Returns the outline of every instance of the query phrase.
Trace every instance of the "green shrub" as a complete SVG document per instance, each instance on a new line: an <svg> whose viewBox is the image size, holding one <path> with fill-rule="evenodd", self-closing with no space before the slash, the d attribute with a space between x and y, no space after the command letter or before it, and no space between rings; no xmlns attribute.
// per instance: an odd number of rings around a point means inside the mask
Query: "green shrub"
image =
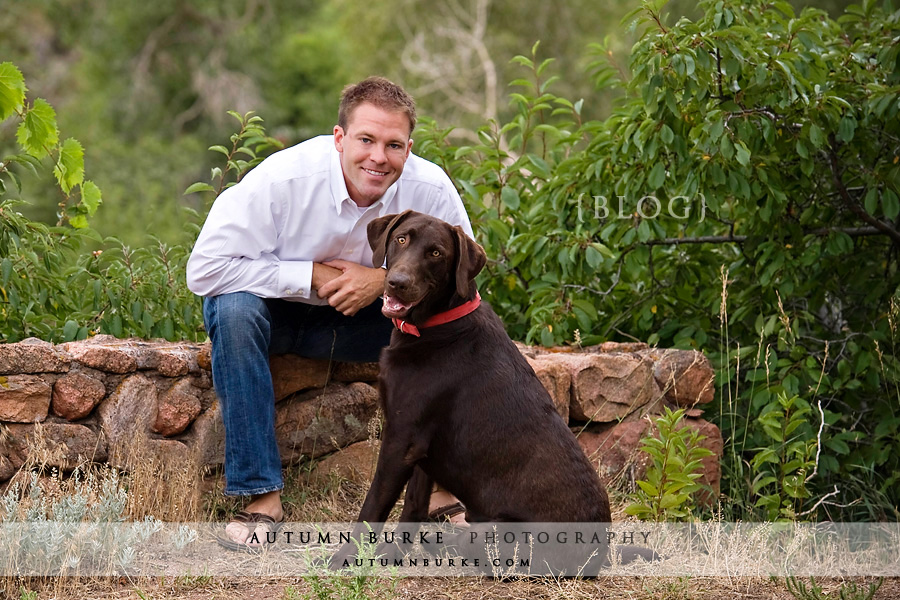
<svg viewBox="0 0 900 600"><path fill-rule="evenodd" d="M626 508L626 513L644 520L667 521L691 519L696 508L697 493L704 489L697 481L702 475L701 459L714 453L698 444L706 437L687 426L683 419L686 410L680 409L673 412L667 407L664 414L654 420L656 434L645 437L642 441L641 450L649 455L651 461L646 472L645 479L637 481L638 489L633 495L634 502Z"/></svg>
<svg viewBox="0 0 900 600"><path fill-rule="evenodd" d="M186 288L184 273L190 246L169 246L159 241L147 248L131 248L113 237L102 239L89 225L88 219L94 215L102 200L99 188L84 177L84 152L80 144L71 138L61 142L53 108L42 98L27 103L24 77L13 64L0 63L0 122L11 117L20 120L16 137L19 153L2 158L0 165L0 341L14 342L31 336L54 342L78 340L100 333L123 337L164 338L171 341L205 339L200 300ZM259 117L230 113L239 121L240 130L231 137L231 148L215 145L210 150L226 155L225 168L214 168L211 175L218 188L203 183L190 186L188 193L211 190L217 194L236 181L280 143L266 136ZM27 191L22 186L22 171L41 177L52 173L62 198L59 204L59 221L53 228L26 218L17 209L26 203ZM189 213L185 223L193 239L199 230L200 215Z"/></svg>

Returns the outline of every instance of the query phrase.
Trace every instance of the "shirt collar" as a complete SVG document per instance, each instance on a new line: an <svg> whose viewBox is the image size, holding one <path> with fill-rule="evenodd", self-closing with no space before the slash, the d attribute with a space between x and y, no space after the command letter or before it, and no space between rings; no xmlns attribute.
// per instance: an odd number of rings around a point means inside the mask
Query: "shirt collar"
<svg viewBox="0 0 900 600"><path fill-rule="evenodd" d="M345 203L350 203L355 209L357 206L354 201L350 198L343 175L340 162L340 154L332 143L331 147L330 174L330 185L335 209L338 215L342 215ZM400 180L400 179L390 186L383 196L370 207L374 207L380 211L382 207L389 206L396 195Z"/></svg>

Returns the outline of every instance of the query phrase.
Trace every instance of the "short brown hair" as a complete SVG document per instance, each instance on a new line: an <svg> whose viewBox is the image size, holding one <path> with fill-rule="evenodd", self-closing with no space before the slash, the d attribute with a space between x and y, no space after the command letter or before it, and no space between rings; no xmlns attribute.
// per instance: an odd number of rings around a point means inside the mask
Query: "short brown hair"
<svg viewBox="0 0 900 600"><path fill-rule="evenodd" d="M382 77L371 76L360 82L348 86L342 91L338 118L338 125L346 131L350 115L358 106L364 103L369 103L384 110L402 112L407 116L410 122L410 134L416 126L416 111L414 99L400 86Z"/></svg>

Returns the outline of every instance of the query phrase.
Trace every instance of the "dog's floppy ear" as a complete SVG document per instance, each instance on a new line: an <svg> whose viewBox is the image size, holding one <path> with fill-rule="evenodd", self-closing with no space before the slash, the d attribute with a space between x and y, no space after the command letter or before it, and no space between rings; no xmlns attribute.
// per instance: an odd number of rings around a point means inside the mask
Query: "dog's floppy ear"
<svg viewBox="0 0 900 600"><path fill-rule="evenodd" d="M486 254L481 246L468 236L460 226L454 226L457 243L456 289L458 295L463 298L468 298L470 283L486 264Z"/></svg>
<svg viewBox="0 0 900 600"><path fill-rule="evenodd" d="M369 244L373 252L373 266L377 268L382 266L386 257L388 240L393 230L408 216L414 211L407 210L399 214L392 214L377 218L370 222L367 226L367 235Z"/></svg>

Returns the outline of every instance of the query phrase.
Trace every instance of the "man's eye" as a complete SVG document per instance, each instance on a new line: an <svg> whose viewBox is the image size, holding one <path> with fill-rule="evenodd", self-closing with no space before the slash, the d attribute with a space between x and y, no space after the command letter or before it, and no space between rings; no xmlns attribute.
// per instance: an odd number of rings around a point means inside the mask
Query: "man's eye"
<svg viewBox="0 0 900 600"><path fill-rule="evenodd" d="M406 236L398 236L397 238L397 242L402 245L406 243L408 241L407 240Z"/></svg>

